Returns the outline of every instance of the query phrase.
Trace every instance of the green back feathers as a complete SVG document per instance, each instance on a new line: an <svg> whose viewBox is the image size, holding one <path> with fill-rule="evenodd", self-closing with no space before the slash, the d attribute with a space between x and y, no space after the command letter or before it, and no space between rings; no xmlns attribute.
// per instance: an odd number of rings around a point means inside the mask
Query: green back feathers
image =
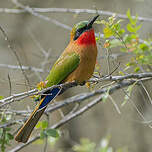
<svg viewBox="0 0 152 152"><path fill-rule="evenodd" d="M78 67L80 60L80 59L79 55L74 52L72 52L70 53L59 56L61 57L56 61L51 70L47 78L45 79L48 80L48 81L46 85L46 87L51 87L49 86L55 85L61 82L72 72Z"/></svg>

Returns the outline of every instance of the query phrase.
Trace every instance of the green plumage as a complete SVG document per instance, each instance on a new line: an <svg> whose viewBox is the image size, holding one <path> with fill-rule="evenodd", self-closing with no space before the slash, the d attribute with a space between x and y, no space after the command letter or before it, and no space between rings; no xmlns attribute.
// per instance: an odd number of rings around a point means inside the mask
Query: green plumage
<svg viewBox="0 0 152 152"><path fill-rule="evenodd" d="M84 28L88 23L88 21L82 21L78 23L74 26L75 30L78 30Z"/></svg>
<svg viewBox="0 0 152 152"><path fill-rule="evenodd" d="M49 74L46 79L48 81L46 85L46 87L51 87L49 86L55 85L61 82L62 81L72 72L78 67L80 60L79 54L74 53L76 52L72 52L67 54L62 54L58 60L56 61L51 70Z"/></svg>

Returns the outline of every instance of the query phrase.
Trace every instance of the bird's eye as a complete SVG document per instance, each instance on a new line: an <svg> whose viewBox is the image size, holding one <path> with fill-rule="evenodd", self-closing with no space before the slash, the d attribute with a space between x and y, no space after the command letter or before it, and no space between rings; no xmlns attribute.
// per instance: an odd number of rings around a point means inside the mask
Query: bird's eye
<svg viewBox="0 0 152 152"><path fill-rule="evenodd" d="M84 30L81 28L77 30L76 33L80 33Z"/></svg>
<svg viewBox="0 0 152 152"><path fill-rule="evenodd" d="M77 30L75 34L74 40L75 40L87 29L87 25L83 27L78 29Z"/></svg>

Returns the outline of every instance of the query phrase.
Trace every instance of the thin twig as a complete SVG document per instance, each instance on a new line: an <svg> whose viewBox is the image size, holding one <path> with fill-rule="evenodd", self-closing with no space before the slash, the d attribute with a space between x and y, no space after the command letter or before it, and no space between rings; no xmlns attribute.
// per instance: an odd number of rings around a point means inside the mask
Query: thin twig
<svg viewBox="0 0 152 152"><path fill-rule="evenodd" d="M113 105L114 105L115 108L119 115L120 113L121 115L121 112L118 106L110 94L109 96L110 100L111 100Z"/></svg>
<svg viewBox="0 0 152 152"><path fill-rule="evenodd" d="M145 92L151 104L152 104L152 99L146 88L142 82L141 81L141 85Z"/></svg>
<svg viewBox="0 0 152 152"><path fill-rule="evenodd" d="M122 88L123 91L130 101L132 106L133 106L141 118L145 121L146 121L144 116L143 115L137 107L136 105L131 98L131 97L127 92L127 91ZM136 81L135 83L137 83Z"/></svg>
<svg viewBox="0 0 152 152"><path fill-rule="evenodd" d="M4 107L3 106L11 103L15 101L19 101L27 97L32 96L37 94L38 95L42 95L43 93L56 87L62 87L64 91L65 90L68 90L66 89L79 85L75 82L69 82L71 83L66 83L52 86L44 89L40 91L38 89L34 89L29 91L17 94L15 94L6 98L5 98L1 100L0 99L0 103L2 103L0 106L0 107Z"/></svg>
<svg viewBox="0 0 152 152"><path fill-rule="evenodd" d="M40 68L38 68L30 66L23 66L22 64L22 69L25 70L36 72L45 73L43 72L48 72L50 71L46 71ZM14 69L18 70L19 69L20 71L20 66L7 64L0 64L0 68L8 68L14 70Z"/></svg>
<svg viewBox="0 0 152 152"><path fill-rule="evenodd" d="M6 123L2 125L0 125L0 128L4 128L9 127L13 125L18 124L24 121L21 120L23 119L19 119L19 120L12 121L8 123Z"/></svg>
<svg viewBox="0 0 152 152"><path fill-rule="evenodd" d="M110 53L109 55L109 51L106 47L106 57L108 70L108 75L110 75L110 62L109 57Z"/></svg>
<svg viewBox="0 0 152 152"><path fill-rule="evenodd" d="M9 87L9 96L11 96L12 92L11 94L12 90L12 86L10 76L8 73L8 77Z"/></svg>
<svg viewBox="0 0 152 152"><path fill-rule="evenodd" d="M126 79L136 79L147 78L151 78L152 76L152 72L144 72L146 73L132 74L127 74L123 76L110 76L102 78L91 78L89 82L94 82L107 81L111 80L112 81L120 81Z"/></svg>
<svg viewBox="0 0 152 152"><path fill-rule="evenodd" d="M11 44L11 42L8 37L4 29L0 26L0 29L4 36L4 37L8 44L8 48L12 51L15 56L18 63L21 71L28 85L30 86L29 80L23 68L22 69L22 65L19 57L16 51ZM26 84L26 83L25 82L25 84Z"/></svg>

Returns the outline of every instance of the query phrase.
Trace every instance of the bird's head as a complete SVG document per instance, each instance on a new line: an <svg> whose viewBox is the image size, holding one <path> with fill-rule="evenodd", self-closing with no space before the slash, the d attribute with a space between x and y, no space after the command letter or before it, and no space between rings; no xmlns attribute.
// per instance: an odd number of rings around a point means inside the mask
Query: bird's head
<svg viewBox="0 0 152 152"><path fill-rule="evenodd" d="M88 21L82 21L76 24L73 28L71 32L71 40L77 42L79 44L85 45L86 44L96 44L95 40L95 36L93 27L92 26L95 21L99 16L98 14L97 16L95 16L92 20Z"/></svg>

